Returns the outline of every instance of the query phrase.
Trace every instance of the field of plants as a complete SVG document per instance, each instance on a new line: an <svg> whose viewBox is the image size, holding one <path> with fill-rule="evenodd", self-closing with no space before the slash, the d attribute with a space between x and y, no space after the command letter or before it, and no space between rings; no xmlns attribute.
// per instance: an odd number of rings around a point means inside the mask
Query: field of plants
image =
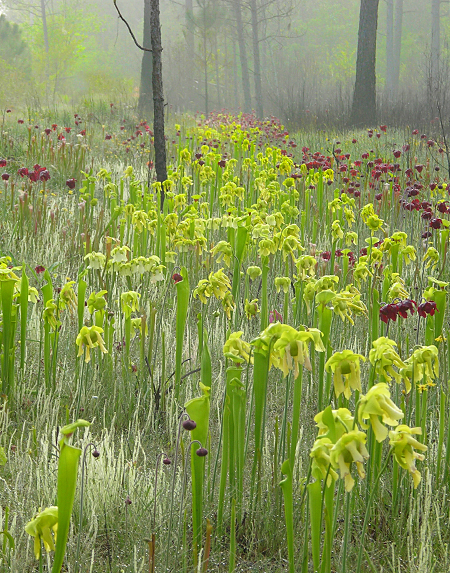
<svg viewBox="0 0 450 573"><path fill-rule="evenodd" d="M203 117L169 117L167 126L168 180L156 183L151 123L138 119L132 107L91 101L69 110L4 110L0 118L0 297L1 301L0 500L0 572L234 572L445 573L449 572L450 402L449 310L450 152L444 133L424 134L412 127L402 131L383 126L354 133L290 132L277 120L222 112Z"/></svg>

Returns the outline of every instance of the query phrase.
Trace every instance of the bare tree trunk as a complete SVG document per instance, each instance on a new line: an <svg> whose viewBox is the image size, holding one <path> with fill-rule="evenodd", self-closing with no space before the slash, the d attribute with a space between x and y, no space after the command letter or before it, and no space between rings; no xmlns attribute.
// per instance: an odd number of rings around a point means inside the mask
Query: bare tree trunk
<svg viewBox="0 0 450 573"><path fill-rule="evenodd" d="M194 93L194 72L195 50L194 22L193 15L193 0L185 0L185 14L186 36L186 44L187 48L186 61L186 75L188 84L186 96L189 103L192 101Z"/></svg>
<svg viewBox="0 0 450 573"><path fill-rule="evenodd" d="M139 113L143 116L152 111L152 53L148 51L143 51L143 54L141 66L140 87L139 100L138 105ZM150 24L151 12L151 0L144 0L144 14L143 37L143 46L148 48L151 44L151 28Z"/></svg>
<svg viewBox="0 0 450 573"><path fill-rule="evenodd" d="M438 88L439 78L440 56L440 8L441 0L432 0L431 9L431 86L433 91Z"/></svg>
<svg viewBox="0 0 450 573"><path fill-rule="evenodd" d="M244 96L244 112L251 112L251 104L250 85L249 74L247 64L247 53L244 35L241 6L241 0L233 0L233 6L236 20L238 41L241 66L242 81Z"/></svg>
<svg viewBox="0 0 450 573"><path fill-rule="evenodd" d="M393 95L394 57L394 0L387 0L386 27L386 96L388 100L391 100Z"/></svg>
<svg viewBox="0 0 450 573"><path fill-rule="evenodd" d="M220 110L221 107L221 94L220 77L219 56L219 52L217 39L217 35L215 35L214 38L215 65L216 79L217 103L217 105Z"/></svg>
<svg viewBox="0 0 450 573"><path fill-rule="evenodd" d="M239 104L238 84L237 63L237 59L236 42L233 41L232 45L233 47L233 80L234 92L233 90L234 96L234 110L237 111Z"/></svg>
<svg viewBox="0 0 450 573"><path fill-rule="evenodd" d="M375 72L376 56L376 42L378 18L378 10L379 0L361 0L356 68L356 75L352 109L349 123L355 126L372 125L376 123L377 116L376 99L376 76Z"/></svg>
<svg viewBox="0 0 450 573"><path fill-rule="evenodd" d="M251 9L252 31L253 52L254 68L255 95L256 103L256 111L259 118L263 117L262 83L261 78L260 48L259 45L258 18L257 4L256 0L251 0Z"/></svg>
<svg viewBox="0 0 450 573"><path fill-rule="evenodd" d="M41 14L43 26L44 44L46 53L50 52L49 51L49 47L48 32L46 16L45 0L41 0Z"/></svg>
<svg viewBox="0 0 450 573"><path fill-rule="evenodd" d="M402 33L403 13L403 0L396 0L395 11L395 19L394 42L394 55L393 78L393 92L395 96L398 93L400 72L401 52Z"/></svg>
<svg viewBox="0 0 450 573"><path fill-rule="evenodd" d="M166 145L164 127L164 101L163 88L162 65L162 48L160 19L159 0L151 0L151 43L153 60L152 77L153 97L154 121L155 168L158 182L162 183L167 180L166 153ZM164 191L162 187L161 194L161 209L163 208L164 198Z"/></svg>

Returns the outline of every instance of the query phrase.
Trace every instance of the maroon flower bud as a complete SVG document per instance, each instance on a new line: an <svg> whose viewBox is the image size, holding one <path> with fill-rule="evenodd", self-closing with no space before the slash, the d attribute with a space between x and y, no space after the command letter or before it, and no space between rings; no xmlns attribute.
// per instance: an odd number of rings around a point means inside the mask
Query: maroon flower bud
<svg viewBox="0 0 450 573"><path fill-rule="evenodd" d="M175 284L183 280L183 277L178 273L174 273L172 276L172 278Z"/></svg>
<svg viewBox="0 0 450 573"><path fill-rule="evenodd" d="M127 497L125 501L125 503L128 507L129 504L130 506L132 502L128 494Z"/></svg>
<svg viewBox="0 0 450 573"><path fill-rule="evenodd" d="M8 181L10 177L11 176L7 173L3 173L1 176L2 180L4 181Z"/></svg>
<svg viewBox="0 0 450 573"><path fill-rule="evenodd" d="M171 460L167 457L163 459L162 462L165 466L171 465Z"/></svg>
<svg viewBox="0 0 450 573"><path fill-rule="evenodd" d="M8 164L7 163L6 159L0 159L0 167L4 167Z"/></svg>
<svg viewBox="0 0 450 573"><path fill-rule="evenodd" d="M182 425L185 430L190 431L194 430L197 426L196 422L190 419L183 421Z"/></svg>
<svg viewBox="0 0 450 573"><path fill-rule="evenodd" d="M18 124L23 124L24 122L24 120L22 119L18 119Z"/></svg>
<svg viewBox="0 0 450 573"><path fill-rule="evenodd" d="M100 454L96 448L95 448L93 452L92 451L92 455L94 458L98 458L100 455Z"/></svg>
<svg viewBox="0 0 450 573"><path fill-rule="evenodd" d="M73 178L66 180L66 185L69 189L73 190L75 187L76 182L77 180Z"/></svg>
<svg viewBox="0 0 450 573"><path fill-rule="evenodd" d="M197 456L201 457L205 457L208 453L208 450L205 448L202 447L196 450L196 452Z"/></svg>
<svg viewBox="0 0 450 573"><path fill-rule="evenodd" d="M395 150L393 153L393 154L395 158L399 158L401 155L401 151L399 150Z"/></svg>

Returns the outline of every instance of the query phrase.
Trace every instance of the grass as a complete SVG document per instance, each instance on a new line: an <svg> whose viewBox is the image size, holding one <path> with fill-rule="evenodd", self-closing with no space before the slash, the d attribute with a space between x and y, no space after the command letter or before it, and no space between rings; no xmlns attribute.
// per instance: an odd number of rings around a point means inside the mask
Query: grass
<svg viewBox="0 0 450 573"><path fill-rule="evenodd" d="M0 198L2 213L0 255L11 257L14 267L25 263L30 285L37 288L40 302L29 304L26 331L26 363L21 371L18 330L15 339L15 388L0 410L0 442L8 461L0 469L0 528L9 531L16 546L0 545L0 572L37 571L32 539L23 528L38 510L56 503L59 428L79 416L93 423L79 435L76 443L85 450L83 513L80 522L80 469L65 564L66 571L141 572L149 569L147 538L156 533L156 571L197 571L192 555L191 474L187 432L183 431L175 468L179 417L187 400L200 395L201 355L197 317L202 314L211 358L211 408L205 468L203 516L210 519L214 529L208 571L229 571L232 500L237 493L227 485L221 533L217 520L223 436L222 411L229 398L225 373L231 359L223 355L223 346L231 332L243 331L242 339L250 341L260 336L260 313L249 321L244 312L245 297L282 314L285 325L318 327L319 312L313 295L310 314L302 297L307 280L296 283L298 256L309 254L317 259L317 279L336 270L322 253L346 245L331 237L331 221L340 219L343 230L350 230L343 215L326 207L343 190L355 201L353 230L358 233L358 245L350 247L358 260L371 232L361 219L361 209L370 201L385 222L379 238L404 230L418 257L409 265L403 262L400 274L409 297L419 302L429 275L444 281L449 279L447 256L441 254L436 268L424 270L422 261L428 245L445 254L449 243L442 231L434 231L424 246L422 213L399 208L397 195L386 191L380 201L374 196L384 189L366 163L379 157L394 164L393 151L408 143L413 151L402 151L398 173L401 196L408 185L405 169L420 163L426 167L413 178L423 185L418 198L431 199L430 182L448 180L439 151L408 131L389 131L369 139L366 132L337 134L314 132L285 136L282 126L260 124L253 118L238 118L234 121L214 116L198 127L191 118L178 118L168 126L173 200L178 219L159 221L152 188L147 188L147 161L152 161L151 136L131 110L100 106L33 117L31 133L17 111L7 117L0 148L10 179ZM440 372L429 389L425 420L427 449L425 461L417 463L423 481L414 491L409 474L389 461L378 485L366 533L361 571L448 572L448 388L449 356L447 342L438 343ZM240 377L245 398L245 449L242 506L236 515L236 571L289 572L281 468L290 444L294 374L270 369L260 456L254 472L253 366L245 364ZM86 301L91 293L106 289L106 312L100 322L108 354L92 348L89 364L77 356L78 314L58 309L59 330L55 385L44 384L43 276L34 270L40 264L49 271L53 286L52 295L59 309L59 288L70 278L77 294L81 278L87 283ZM333 382L321 369L320 354L310 347L312 372L304 368L299 431L292 471L293 495L294 571L313 571L309 520L304 487L318 477L309 475L310 451L318 434L314 419L319 410L319 384ZM222 267L231 282L236 271L215 259L210 250L221 241L229 242L234 255L237 241L233 227L208 223L210 212L227 225L254 205L242 267L236 307L227 318L226 301L211 291L206 305L192 294L199 282ZM123 241L135 256L163 255L162 227L174 262L166 261L162 282L151 279L152 273L130 274L88 268L84 258L90 250L107 253L106 235ZM385 335L386 325L363 314L353 316L354 326L333 314L328 354L348 349L368 357L373 339L373 324L378 323L378 336ZM262 279L247 280L247 267L262 264L260 241L274 232L266 217L282 211L282 228L297 224L300 248L284 257L279 248L268 257L267 301L262 300ZM365 479L358 478L351 493L346 571L356 571L363 520L377 465ZM177 291L171 276L187 267L191 294L183 336L181 383L175 384ZM389 337L396 341L402 361L409 357L416 343L425 344L427 318L418 321L417 313L389 324ZM330 571L342 571L346 509L343 481L337 481L335 491ZM324 186L321 213L319 209L319 169L308 170L283 161L291 151L297 166L312 159L303 155L303 146L333 158L334 182ZM130 347L124 350L125 322L120 305L121 293L138 291L139 305L132 318L144 317L149 333L132 330ZM401 386L391 383L391 396L413 426L421 394L403 394ZM370 315L373 288L382 292L385 275L370 263L375 279L362 279L358 289ZM17 175L17 169L39 163L51 172L45 188ZM356 400L324 394L322 410L330 403L355 411ZM374 149L354 176L336 167L347 163ZM132 217L137 210L148 214L148 233L139 231ZM374 368L367 362L361 366L362 390L366 393ZM343 276L343 258L335 257L340 290L355 279ZM274 288L275 277L290 277L288 296ZM155 493L157 457L164 451L173 463L160 466ZM57 141L60 132L75 146L70 153ZM360 182L361 198L347 193L352 181ZM237 165L219 170L216 162L224 156L228 165L234 155ZM293 172L303 174L291 188L282 184ZM372 447L373 431L367 430L374 465L379 455ZM448 309L444 310L442 336L448 335ZM64 183L70 177L78 180L72 194ZM40 134L53 123L62 125L48 136ZM383 253L384 268L394 265L390 253ZM85 308L82 318L90 326L95 318ZM200 167L194 153L201 153L209 171ZM266 152L268 146L285 150L287 155ZM51 566L52 555L44 554L44 569ZM73 113L87 121L75 127ZM190 160L179 157L182 149L189 150ZM81 144L75 132L87 129ZM385 443L378 451L385 456L390 448ZM116 206L121 211L108 227ZM92 442L101 456L92 457ZM130 164L135 174L123 176Z"/></svg>

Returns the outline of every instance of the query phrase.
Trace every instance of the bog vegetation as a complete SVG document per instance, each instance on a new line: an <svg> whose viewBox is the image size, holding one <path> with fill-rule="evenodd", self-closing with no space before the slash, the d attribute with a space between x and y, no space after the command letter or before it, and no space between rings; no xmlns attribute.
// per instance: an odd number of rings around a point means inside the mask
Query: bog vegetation
<svg viewBox="0 0 450 573"><path fill-rule="evenodd" d="M276 119L259 120L250 114L170 118L168 126L168 180L155 184L151 127L125 106L89 102L76 109L44 114L4 110L0 146L1 183L0 288L1 297L0 508L0 571L96 572L195 571L448 572L450 458L448 312L450 210L448 184L450 156L445 140L411 129L394 131L385 127L347 134L291 133Z"/></svg>

